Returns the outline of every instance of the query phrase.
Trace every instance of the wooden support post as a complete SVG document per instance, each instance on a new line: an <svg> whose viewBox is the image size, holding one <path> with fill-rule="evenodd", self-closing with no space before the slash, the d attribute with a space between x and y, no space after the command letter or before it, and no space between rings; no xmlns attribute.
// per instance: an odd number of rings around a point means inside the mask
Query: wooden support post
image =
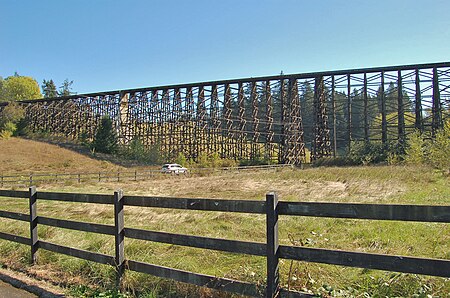
<svg viewBox="0 0 450 298"><path fill-rule="evenodd" d="M274 298L278 296L279 288L279 278L278 249L279 245L278 240L278 210L277 212L278 197L276 193L272 192L266 194L266 215L267 259L267 278L266 297Z"/></svg>
<svg viewBox="0 0 450 298"><path fill-rule="evenodd" d="M268 157L269 157L271 161L274 155L273 150L273 141L274 137L273 124L273 108L272 93L271 91L270 80L266 81L265 90L266 103L267 107L266 114L266 120L267 124L266 128L267 132L266 137L266 144L268 153Z"/></svg>
<svg viewBox="0 0 450 298"><path fill-rule="evenodd" d="M333 125L333 157L336 157L337 153L337 128L336 109L335 89L335 77L333 74L332 79L332 84L331 97L332 105Z"/></svg>
<svg viewBox="0 0 450 298"><path fill-rule="evenodd" d="M405 135L404 104L403 101L403 87L401 71L399 69L398 74L397 88L398 104L398 144L403 145L405 141L406 136Z"/></svg>
<svg viewBox="0 0 450 298"><path fill-rule="evenodd" d="M369 129L368 110L368 96L367 77L367 73L364 73L364 87L363 92L364 106L363 110L364 116L364 138L365 142L369 143Z"/></svg>
<svg viewBox="0 0 450 298"><path fill-rule="evenodd" d="M33 184L33 174L30 174L29 179L29 186L31 187Z"/></svg>
<svg viewBox="0 0 450 298"><path fill-rule="evenodd" d="M386 105L385 90L384 86L385 82L384 77L384 71L382 71L381 74L381 84L380 88L381 104L382 124L382 144L385 145L387 144L387 124Z"/></svg>
<svg viewBox="0 0 450 298"><path fill-rule="evenodd" d="M124 213L123 192L122 190L118 190L114 192L114 217L115 225L114 224L115 231L115 251L116 273L116 287L119 288L124 271Z"/></svg>
<svg viewBox="0 0 450 298"><path fill-rule="evenodd" d="M81 174L79 174L81 173L77 174L78 183L81 183Z"/></svg>
<svg viewBox="0 0 450 298"><path fill-rule="evenodd" d="M352 135L352 106L351 87L351 77L349 73L347 76L347 130L348 152L349 154L351 149Z"/></svg>
<svg viewBox="0 0 450 298"><path fill-rule="evenodd" d="M441 106L440 95L439 81L437 68L435 66L433 69L433 85L432 106L432 134L433 138L436 134L436 131L441 128L443 127L442 116Z"/></svg>
<svg viewBox="0 0 450 298"><path fill-rule="evenodd" d="M422 108L421 97L420 78L420 74L419 69L416 69L415 72L415 123L415 129L420 130L418 131L423 132Z"/></svg>
<svg viewBox="0 0 450 298"><path fill-rule="evenodd" d="M279 150L278 159L279 163L283 163L284 165L286 162L285 155L286 145L285 126L286 110L285 112L286 106L285 89L284 84L285 86L285 81L283 78L280 80L279 101L281 109L280 112L281 134L279 141Z"/></svg>
<svg viewBox="0 0 450 298"><path fill-rule="evenodd" d="M29 205L30 227L30 237L31 255L31 259L30 261L31 265L35 264L36 260L36 253L38 249L38 238L37 223L38 225L37 218L37 194L36 187L34 186L30 186L29 189Z"/></svg>

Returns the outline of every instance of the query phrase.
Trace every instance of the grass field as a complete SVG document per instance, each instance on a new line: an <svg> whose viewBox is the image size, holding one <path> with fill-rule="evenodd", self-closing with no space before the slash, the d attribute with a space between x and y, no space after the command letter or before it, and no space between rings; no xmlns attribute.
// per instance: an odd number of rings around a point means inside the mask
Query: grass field
<svg viewBox="0 0 450 298"><path fill-rule="evenodd" d="M450 205L450 177L426 167L380 166L372 167L292 169L239 173L218 173L203 177L167 177L143 182L68 184L62 185L39 185L38 190L111 194L115 189L122 188L126 194L235 199L263 200L266 193L273 190L279 192L280 200L301 201ZM286 217L282 216L280 220L280 243L325 248L400 255L450 259L450 226L444 224L337 219ZM330 296L353 297L430 297L447 297L450 292L450 279L300 262L281 261L281 284L285 287ZM261 216L215 212L183 211L162 209L125 207L125 226L168 232L212 237L264 242L265 236L265 217ZM256 257L126 239L125 252L127 258L202 273L260 283L264 283L265 271L265 258ZM38 253L38 264L28 268L29 248L22 245L0 240L0 263L69 287L73 296L90 296L85 287L75 287L81 284L107 289L114 285L114 268L44 251ZM189 296L194 297L217 297L218 293L127 271L124 282L125 289L145 297ZM92 205L68 203L39 202L38 215L108 224L113 224L113 206ZM114 237L40 226L38 232L41 239L59 244L114 255ZM0 231L27 236L29 232L29 225L1 218ZM28 213L27 200L1 199L0 210Z"/></svg>

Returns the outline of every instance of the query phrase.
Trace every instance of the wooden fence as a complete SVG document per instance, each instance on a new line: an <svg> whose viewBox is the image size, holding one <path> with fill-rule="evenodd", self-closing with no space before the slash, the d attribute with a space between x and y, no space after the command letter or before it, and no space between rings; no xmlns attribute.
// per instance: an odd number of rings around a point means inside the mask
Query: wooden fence
<svg viewBox="0 0 450 298"><path fill-rule="evenodd" d="M0 211L0 217L23 221L30 223L30 238L0 232L0 238L31 246L31 261L34 262L38 248L116 267L118 286L125 270L132 270L199 286L255 297L312 297L308 294L291 291L280 287L278 269L279 259L284 259L399 272L445 277L450 277L450 260L422 258L303 247L278 245L278 216L304 216L338 218L406 221L450 223L450 206L394 205L299 202L278 201L276 193L267 193L265 201L154 197L138 196L127 196L120 190L111 195L48 192L37 192L34 186L27 191L0 190L0 197L24 198L29 200L29 214L25 214L6 211ZM249 242L160 232L124 227L124 206L136 206L145 207L261 214L266 214L266 243ZM246 282L185 271L126 259L124 252L124 237L149 241L206 249L265 257L267 261L267 283L265 287ZM38 216L37 200L45 200L114 205L115 226L57 219ZM43 225L88 232L110 235L115 237L115 256L106 255L59 245L37 239L37 225Z"/></svg>
<svg viewBox="0 0 450 298"><path fill-rule="evenodd" d="M75 183L90 182L109 182L132 181L155 179L157 177L168 176L159 171L161 170L151 169L149 170L122 171L96 172L72 173L41 173L19 174L12 174L0 175L0 187L17 185L20 186L31 186L40 183L62 183L71 182ZM294 165L284 164L276 164L272 165L246 166L232 167L210 168L193 168L189 169L188 175L199 175L216 172L245 171L268 170L273 170L281 168L292 168Z"/></svg>

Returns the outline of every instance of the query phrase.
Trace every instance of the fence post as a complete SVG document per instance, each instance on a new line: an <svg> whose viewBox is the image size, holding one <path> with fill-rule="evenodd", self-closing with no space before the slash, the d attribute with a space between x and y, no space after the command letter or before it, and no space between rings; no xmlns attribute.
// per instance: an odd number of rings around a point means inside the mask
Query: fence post
<svg viewBox="0 0 450 298"><path fill-rule="evenodd" d="M114 214L115 226L114 224L115 230L115 251L116 273L116 287L119 288L124 271L124 228L123 191L120 189L114 192Z"/></svg>
<svg viewBox="0 0 450 298"><path fill-rule="evenodd" d="M78 176L78 183L81 183L81 175L79 172L77 176Z"/></svg>
<svg viewBox="0 0 450 298"><path fill-rule="evenodd" d="M135 170L134 175L134 180L137 181L137 170Z"/></svg>
<svg viewBox="0 0 450 298"><path fill-rule="evenodd" d="M101 172L99 172L98 177L98 182L102 181L101 180Z"/></svg>
<svg viewBox="0 0 450 298"><path fill-rule="evenodd" d="M279 245L278 240L278 212L277 208L278 202L278 196L276 192L271 192L266 194L266 221L267 253L267 278L266 297L274 298L278 296L279 288L279 278L278 249Z"/></svg>
<svg viewBox="0 0 450 298"><path fill-rule="evenodd" d="M30 174L29 179L29 186L31 187L33 184L33 174Z"/></svg>
<svg viewBox="0 0 450 298"><path fill-rule="evenodd" d="M36 188L35 186L31 186L30 188L29 186L29 202L30 224L30 238L31 254L31 258L30 262L32 265L35 264L36 260L36 253L38 249L37 242L38 244L37 222L37 193Z"/></svg>

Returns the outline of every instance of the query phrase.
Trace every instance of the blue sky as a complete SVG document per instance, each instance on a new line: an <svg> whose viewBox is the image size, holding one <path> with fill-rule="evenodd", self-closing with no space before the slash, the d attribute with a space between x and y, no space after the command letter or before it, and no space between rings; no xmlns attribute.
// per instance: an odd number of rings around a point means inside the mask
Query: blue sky
<svg viewBox="0 0 450 298"><path fill-rule="evenodd" d="M41 84L43 79L53 79L58 86L67 78L74 81L73 88L77 93L95 92L172 84L270 75L296 73L354 68L450 61L450 0L428 0L325 1L225 0L196 0L186 1L164 0L144 1L68 0L50 1L0 0L0 76L5 78L17 72L34 78Z"/></svg>

